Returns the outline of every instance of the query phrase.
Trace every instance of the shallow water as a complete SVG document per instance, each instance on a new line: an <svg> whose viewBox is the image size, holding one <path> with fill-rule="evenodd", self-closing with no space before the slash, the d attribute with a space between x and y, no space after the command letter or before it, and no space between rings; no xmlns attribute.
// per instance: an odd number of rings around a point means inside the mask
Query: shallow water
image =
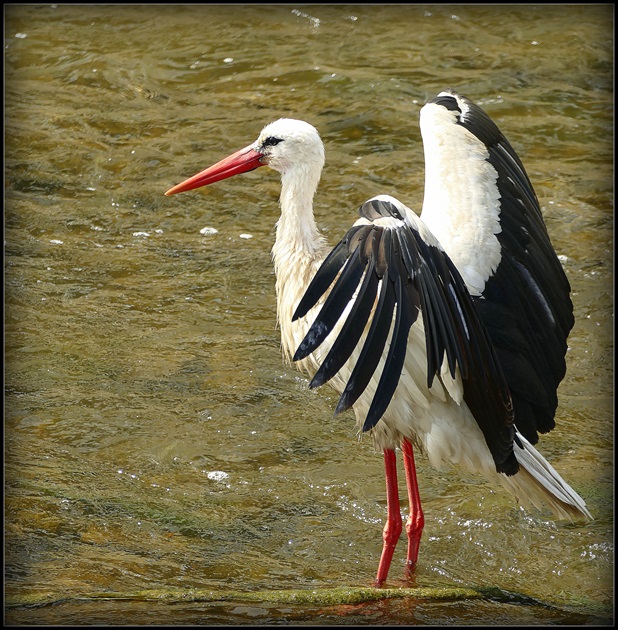
<svg viewBox="0 0 618 630"><path fill-rule="evenodd" d="M5 594L17 601L26 595L55 600L102 592L128 593L148 589L233 589L240 591L370 585L378 565L385 506L382 459L365 439L358 443L351 414L332 417L336 398L327 387L309 392L305 378L281 361L275 318L274 278L270 258L279 187L276 173L258 171L179 197L164 198L167 188L253 140L263 125L280 116L302 117L318 127L326 145L327 163L315 203L318 222L333 244L354 219L360 202L377 193L390 193L419 209L424 174L417 113L424 102L445 87L454 87L483 106L507 134L533 179L553 242L571 282L577 322L569 340L568 373L561 387L556 430L541 439L540 450L587 501L595 522L567 525L518 510L508 495L458 471L439 473L417 458L426 522L415 585L493 586L554 605L563 615L542 607L533 612L452 604L444 610L390 603L341 611L341 623L509 623L566 623L569 610L591 621L610 617L613 601L613 169L613 13L605 6L492 7L488 6L84 6L38 5L5 8ZM152 611L136 605L110 604L11 609L6 620L21 623L152 623ZM276 623L314 621L318 612L242 605L198 610L176 605L165 622ZM390 586L403 585L404 541L391 567Z"/></svg>

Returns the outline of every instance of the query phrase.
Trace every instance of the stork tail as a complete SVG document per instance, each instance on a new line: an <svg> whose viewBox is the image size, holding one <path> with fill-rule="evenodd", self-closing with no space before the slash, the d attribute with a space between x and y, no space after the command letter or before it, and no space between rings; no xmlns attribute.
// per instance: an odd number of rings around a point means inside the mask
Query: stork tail
<svg viewBox="0 0 618 630"><path fill-rule="evenodd" d="M568 520L579 519L583 517L589 520L593 519L584 501L564 480L545 458L520 433L516 434L523 447L514 444L515 455L520 465L520 470L516 475L508 477L500 474L500 479L504 486L525 504L532 504L540 510L544 505L548 506L557 518Z"/></svg>

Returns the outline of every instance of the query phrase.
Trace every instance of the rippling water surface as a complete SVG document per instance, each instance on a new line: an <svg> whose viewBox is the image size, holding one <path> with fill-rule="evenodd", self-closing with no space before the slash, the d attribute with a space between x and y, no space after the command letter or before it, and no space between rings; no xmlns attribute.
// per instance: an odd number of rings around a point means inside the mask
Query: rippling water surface
<svg viewBox="0 0 618 630"><path fill-rule="evenodd" d="M154 613L152 607L117 603L99 607L12 608L7 620L23 623L245 623L320 621L334 623L555 623L609 620L613 603L613 340L612 336L613 178L613 12L609 6L334 6L300 5L91 6L34 5L5 8L5 590L14 601L56 601L89 593L133 593L146 589L233 589L242 591L370 585L377 567L385 508L382 460L366 438L358 443L351 414L332 418L335 397L327 388L309 392L305 378L282 363L275 321L274 278L270 258L279 184L274 171L251 173L184 196L164 198L167 188L253 140L263 125L280 116L304 118L320 129L328 159L316 200L316 219L333 244L353 221L359 203L377 193L391 193L418 210L422 199L423 162L417 115L425 100L452 86L481 104L502 128L522 158L537 190L552 240L571 282L576 316L555 432L542 438L539 448L585 499L597 520L587 524L556 524L545 515L520 512L507 495L460 471L436 472L420 456L417 461L426 522L415 586L491 587L526 595L553 607L386 604L308 613L256 605L216 609L181 607ZM403 585L404 540L391 568L390 586Z"/></svg>

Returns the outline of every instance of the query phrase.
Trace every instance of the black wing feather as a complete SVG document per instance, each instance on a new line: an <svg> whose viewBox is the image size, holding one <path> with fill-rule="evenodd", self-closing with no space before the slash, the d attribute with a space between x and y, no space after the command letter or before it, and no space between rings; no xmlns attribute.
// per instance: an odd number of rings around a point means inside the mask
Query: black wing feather
<svg viewBox="0 0 618 630"><path fill-rule="evenodd" d="M348 258L349 250L349 241L361 228L361 226L355 226L348 233L345 238L337 244L329 254L322 264L319 272L315 275L296 309L291 321L294 321L305 316L310 309L315 305L331 284Z"/></svg>
<svg viewBox="0 0 618 630"><path fill-rule="evenodd" d="M342 271L335 285L328 296L320 312L320 318L315 321L301 343L294 356L293 360L297 361L306 357L320 345L332 330L355 292L362 276L366 260L363 260L363 247L356 247L352 252L351 256ZM356 240L359 244L362 239Z"/></svg>
<svg viewBox="0 0 618 630"><path fill-rule="evenodd" d="M329 380L338 372L348 359L354 350L365 328L375 301L379 282L375 272L375 261L370 259L366 269L364 278L353 306L340 333L322 364L310 383L310 388L318 387Z"/></svg>
<svg viewBox="0 0 618 630"><path fill-rule="evenodd" d="M418 309L410 309L409 295L405 296L404 282L407 286L407 278L398 271L395 276L394 282L395 300L398 305L390 344L384 368L379 381L378 386L363 426L363 431L367 431L375 426L386 410L393 396L398 385L407 351L407 340L409 331L416 317Z"/></svg>
<svg viewBox="0 0 618 630"><path fill-rule="evenodd" d="M362 350L336 408L335 415L348 409L355 403L366 388L380 360L392 322L392 316L395 305L395 295L389 283L382 281L378 299L371 325L366 337Z"/></svg>

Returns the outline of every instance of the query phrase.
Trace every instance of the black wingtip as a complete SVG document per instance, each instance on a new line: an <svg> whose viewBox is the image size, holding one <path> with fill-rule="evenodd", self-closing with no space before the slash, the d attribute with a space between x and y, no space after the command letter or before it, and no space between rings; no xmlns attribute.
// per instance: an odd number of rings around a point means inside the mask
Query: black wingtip
<svg viewBox="0 0 618 630"><path fill-rule="evenodd" d="M362 432L367 432L374 428L376 424L377 424L381 417L374 413L369 412L367 416L364 423L362 428Z"/></svg>
<svg viewBox="0 0 618 630"><path fill-rule="evenodd" d="M328 334L330 332L330 328L320 320L317 320L312 326L294 354L293 359L294 362L301 360L305 358L314 351L321 342Z"/></svg>
<svg viewBox="0 0 618 630"><path fill-rule="evenodd" d="M328 379L324 378L323 374L319 370L312 379L309 384L309 389L315 389L319 387L325 383Z"/></svg>
<svg viewBox="0 0 618 630"><path fill-rule="evenodd" d="M341 395L337 405L334 412L335 416L340 414L346 411L352 407L353 403L350 397L352 392L351 393L350 385L349 382Z"/></svg>

